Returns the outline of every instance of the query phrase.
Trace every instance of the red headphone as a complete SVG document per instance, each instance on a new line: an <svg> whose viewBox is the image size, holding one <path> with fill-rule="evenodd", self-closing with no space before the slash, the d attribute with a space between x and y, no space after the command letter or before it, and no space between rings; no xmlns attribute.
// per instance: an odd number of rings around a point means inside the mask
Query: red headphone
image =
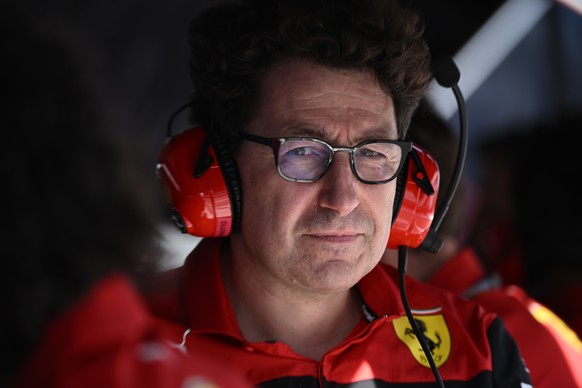
<svg viewBox="0 0 582 388"><path fill-rule="evenodd" d="M194 126L168 138L162 149L157 171L166 198L172 209L172 219L181 231L199 237L223 237L239 231L241 214L241 191L237 168L226 144L216 141L210 142L207 134L201 126ZM397 187L391 231L387 247L396 248L403 245L414 249L421 244L429 231L434 216L440 176L438 166L433 157L414 143L413 150L409 153L405 166L397 179Z"/></svg>

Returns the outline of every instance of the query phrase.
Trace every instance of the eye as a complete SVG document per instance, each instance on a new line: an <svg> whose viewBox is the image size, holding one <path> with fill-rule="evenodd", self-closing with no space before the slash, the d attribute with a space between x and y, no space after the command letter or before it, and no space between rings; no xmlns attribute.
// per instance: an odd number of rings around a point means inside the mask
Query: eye
<svg viewBox="0 0 582 388"><path fill-rule="evenodd" d="M367 158L383 158L386 156L385 153L383 153L367 147L363 147L358 150L358 156L361 156Z"/></svg>
<svg viewBox="0 0 582 388"><path fill-rule="evenodd" d="M329 155L329 151L322 145L316 142L305 140L291 140L284 143L284 145L281 149L281 158L297 160L326 159Z"/></svg>
<svg viewBox="0 0 582 388"><path fill-rule="evenodd" d="M377 162L381 162L389 157L390 151L385 147L383 147L378 144L370 144L365 146L358 148L357 154L356 156L360 159L364 160Z"/></svg>
<svg viewBox="0 0 582 388"><path fill-rule="evenodd" d="M288 154L299 157L300 156L309 156L317 153L311 148L313 147L304 146L302 147L298 147L288 150Z"/></svg>

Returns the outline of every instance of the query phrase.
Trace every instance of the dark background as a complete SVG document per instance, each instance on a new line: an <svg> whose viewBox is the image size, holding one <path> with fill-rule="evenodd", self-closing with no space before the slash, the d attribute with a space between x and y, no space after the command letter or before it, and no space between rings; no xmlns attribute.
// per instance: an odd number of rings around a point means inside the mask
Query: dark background
<svg viewBox="0 0 582 388"><path fill-rule="evenodd" d="M464 49L470 48L472 65L464 68L458 61L461 72L461 89L465 94L469 123L469 149L466 173L479 180L480 166L475 150L481 142L506 132L553 120L565 110L582 110L582 16L571 8L551 0L494 0L478 1L456 0L401 0L404 4L415 7L427 22L426 38L434 51L454 57ZM98 66L100 74L107 85L112 101L119 105L124 127L133 134L146 151L148 168L152 170L152 184L155 184L154 169L159 150L165 139L168 120L172 113L188 99L190 90L187 68L187 28L189 20L212 1L208 0L110 0L88 1L70 0L34 1L14 0L27 5L30 13L70 24L102 58ZM519 12L494 29L493 44L480 47L473 38L509 6L520 7ZM500 58L492 69L486 71L481 64L499 55L497 49L515 38L511 28L524 20L533 20L531 27ZM463 82L474 74L480 74L481 79L474 90L463 90ZM174 132L186 125L186 113L174 122ZM458 117L454 112L443 115L457 128ZM437 96L436 100L455 102L451 92L443 96ZM537 19L532 10L544 6L546 10ZM559 143L563 139L551 139Z"/></svg>
<svg viewBox="0 0 582 388"><path fill-rule="evenodd" d="M486 73L476 90L465 93L470 127L470 147L475 147L482 141L502 132L542 121L551 121L565 109L582 109L582 17L570 8L550 0L497 0L477 1L455 0L401 0L405 4L416 8L427 23L426 37L433 50L453 57L463 48L475 43L471 40L488 21L510 4L521 4L522 11L514 18L532 19L527 7L547 3L547 10L493 70ZM167 0L163 1L143 0L110 0L90 1L64 0L40 1L30 1L29 11L49 18L63 20L72 25L104 57L100 67L104 80L110 84L111 98L123 105L124 125L137 135L149 153L152 165L157 157L157 152L165 138L167 121L172 113L188 99L190 90L186 64L187 52L187 23L195 14L212 2L211 0ZM512 38L511 22L497 28L499 47ZM476 65L461 69L461 90L463 90L464 75L481 71L479 58L475 58ZM470 151L467 173L478 176L478 166L475 162L476 154ZM497 55L494 46L472 51L484 59ZM178 130L186 124L186 114L177 118L174 127ZM453 125L457 125L458 117L446 115ZM449 97L438 96L454 102L451 92Z"/></svg>

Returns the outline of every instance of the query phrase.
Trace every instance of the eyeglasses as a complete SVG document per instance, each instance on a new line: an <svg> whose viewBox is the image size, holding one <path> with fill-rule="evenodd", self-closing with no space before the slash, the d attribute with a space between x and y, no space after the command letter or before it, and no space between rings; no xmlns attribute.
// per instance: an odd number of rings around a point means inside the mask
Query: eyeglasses
<svg viewBox="0 0 582 388"><path fill-rule="evenodd" d="M368 140L360 143L353 147L333 147L324 141L316 138L287 137L275 138L269 138L241 132L241 139L268 146L273 149L275 161L280 176L287 180L295 182L314 182L320 179L328 170L333 160L335 153L341 151L349 153L351 170L358 180L367 184L382 184L393 180L401 170L407 155L412 150L412 143L404 141L382 140Z"/></svg>

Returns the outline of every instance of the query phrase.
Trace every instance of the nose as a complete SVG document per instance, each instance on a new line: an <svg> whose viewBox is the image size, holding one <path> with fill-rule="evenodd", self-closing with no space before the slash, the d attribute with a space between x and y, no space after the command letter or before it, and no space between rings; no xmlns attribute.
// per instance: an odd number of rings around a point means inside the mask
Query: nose
<svg viewBox="0 0 582 388"><path fill-rule="evenodd" d="M360 203L358 194L356 188L360 183L354 175L350 165L350 157L348 152L336 152L333 160L326 174L320 180L321 190L319 198L319 206L332 210L336 212L340 215L346 215L353 211Z"/></svg>

